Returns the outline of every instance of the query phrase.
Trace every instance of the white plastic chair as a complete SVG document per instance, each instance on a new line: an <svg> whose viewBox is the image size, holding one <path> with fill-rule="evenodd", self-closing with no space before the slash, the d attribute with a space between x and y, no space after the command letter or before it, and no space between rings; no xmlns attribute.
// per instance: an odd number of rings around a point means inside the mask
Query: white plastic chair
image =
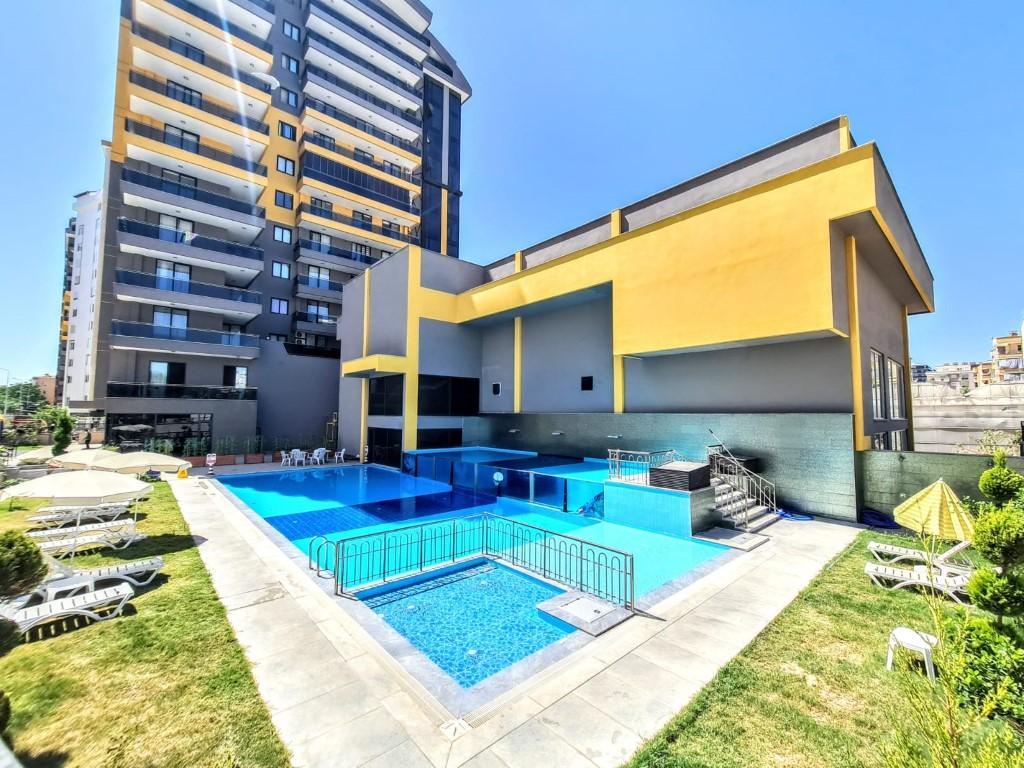
<svg viewBox="0 0 1024 768"><path fill-rule="evenodd" d="M343 464L345 460L346 449L344 447L339 451L335 451L334 456L334 461L339 464Z"/></svg>
<svg viewBox="0 0 1024 768"><path fill-rule="evenodd" d="M286 453L282 452L281 466L291 466L292 462L292 457L291 453Z"/></svg>
<svg viewBox="0 0 1024 768"><path fill-rule="evenodd" d="M306 453L299 449L292 449L290 453L292 466L296 466L299 464L306 465Z"/></svg>
<svg viewBox="0 0 1024 768"><path fill-rule="evenodd" d="M317 448L312 452L311 459L311 463L321 465L325 464L325 460L327 452L325 448Z"/></svg>

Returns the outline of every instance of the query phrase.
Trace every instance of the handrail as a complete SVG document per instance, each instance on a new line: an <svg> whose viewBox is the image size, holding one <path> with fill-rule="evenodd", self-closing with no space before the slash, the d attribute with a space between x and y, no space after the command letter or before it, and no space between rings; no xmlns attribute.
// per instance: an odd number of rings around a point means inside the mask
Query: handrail
<svg viewBox="0 0 1024 768"><path fill-rule="evenodd" d="M420 524L333 541L324 536L313 537L307 547L308 567L322 577L332 578L336 595L342 596L351 592L475 557L485 556L500 560L572 589L587 593L635 612L635 581L634 556L630 553L484 511L479 514Z"/></svg>
<svg viewBox="0 0 1024 768"><path fill-rule="evenodd" d="M306 95L303 102L303 109L309 108L322 113L332 118L385 141L410 153L416 155L422 155L421 146L416 142L405 139L375 126L360 118L353 116L326 103L319 99Z"/></svg>
<svg viewBox="0 0 1024 768"><path fill-rule="evenodd" d="M708 446L707 452L712 475L753 501L756 506L762 506L772 513L777 512L776 493L775 484L744 466L723 444ZM748 528L750 506L745 506L742 510L742 526Z"/></svg>
<svg viewBox="0 0 1024 768"><path fill-rule="evenodd" d="M241 126L265 134L270 132L267 124L224 105L195 90L166 79L156 79L136 70L130 70L129 81L133 84L166 97Z"/></svg>
<svg viewBox="0 0 1024 768"><path fill-rule="evenodd" d="M619 449L608 449L609 473L609 480L649 485L649 473L651 468L660 466L680 458L679 454L672 449L650 452Z"/></svg>

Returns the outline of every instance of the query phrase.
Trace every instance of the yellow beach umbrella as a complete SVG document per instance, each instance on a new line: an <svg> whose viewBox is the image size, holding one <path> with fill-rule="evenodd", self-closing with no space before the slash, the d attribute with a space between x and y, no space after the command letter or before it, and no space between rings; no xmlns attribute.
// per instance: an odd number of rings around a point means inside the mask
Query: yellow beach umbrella
<svg viewBox="0 0 1024 768"><path fill-rule="evenodd" d="M949 485L940 479L897 506L893 513L897 523L920 534L933 536L945 540L972 541L974 533L973 520Z"/></svg>

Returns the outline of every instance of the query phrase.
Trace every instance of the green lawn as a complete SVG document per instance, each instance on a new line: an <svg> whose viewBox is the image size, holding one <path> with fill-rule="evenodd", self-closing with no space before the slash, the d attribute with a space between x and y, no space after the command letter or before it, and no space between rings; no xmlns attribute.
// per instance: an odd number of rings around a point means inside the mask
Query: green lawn
<svg viewBox="0 0 1024 768"><path fill-rule="evenodd" d="M101 766L133 768L144 766L286 766L289 756L277 736L245 660L167 483L158 483L149 501L142 503L139 527L149 538L115 554L75 558L82 566L160 555L166 560L163 574L150 587L138 590L129 610L121 617L72 629L20 645L0 661L0 685L11 698L13 713L9 735L24 766ZM0 529L24 526L24 516L40 504L17 501L12 512L4 502L0 507Z"/></svg>
<svg viewBox="0 0 1024 768"><path fill-rule="evenodd" d="M752 644L720 671L719 675L630 761L631 768L796 768L877 766L879 745L892 730L893 718L899 717L899 685L884 668L889 631L899 625L928 630L931 625L924 596L908 591L890 592L874 586L863 573L863 565L870 556L865 544L872 539L915 546L913 541L866 531L804 591Z"/></svg>

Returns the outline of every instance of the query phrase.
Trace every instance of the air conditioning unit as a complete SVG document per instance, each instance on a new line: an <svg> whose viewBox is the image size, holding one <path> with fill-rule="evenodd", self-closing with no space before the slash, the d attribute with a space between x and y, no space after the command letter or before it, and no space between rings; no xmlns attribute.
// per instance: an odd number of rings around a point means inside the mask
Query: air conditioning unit
<svg viewBox="0 0 1024 768"><path fill-rule="evenodd" d="M302 331L296 331L294 334L295 340L298 342L305 341L307 337L306 332Z"/></svg>

